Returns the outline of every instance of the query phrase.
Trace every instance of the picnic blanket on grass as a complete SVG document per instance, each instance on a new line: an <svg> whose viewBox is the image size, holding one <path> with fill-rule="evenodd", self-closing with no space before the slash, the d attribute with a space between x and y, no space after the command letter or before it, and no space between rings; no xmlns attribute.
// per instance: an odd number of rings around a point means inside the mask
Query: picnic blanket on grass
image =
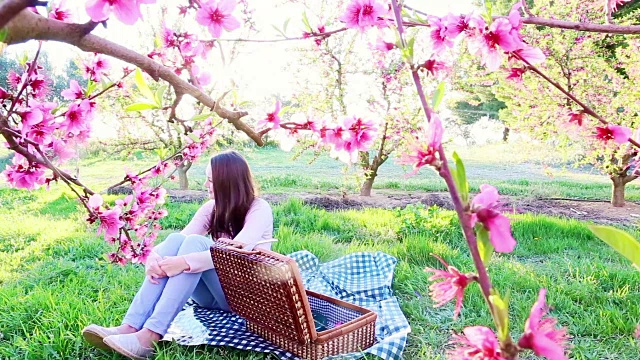
<svg viewBox="0 0 640 360"><path fill-rule="evenodd" d="M375 355L383 359L400 359L405 346L410 327L391 289L395 266L397 262L395 258L382 252L370 253L353 253L321 265L316 256L305 250L288 255L295 260L300 270L305 288L326 295L367 308L377 313L376 332L377 344L362 352L334 356L329 359L358 359L364 357L365 353ZM294 355L273 345L260 337L247 331L245 320L237 315L231 313L203 308L190 301L174 320L163 340L174 341L182 345L200 345L204 344L233 347L239 349L273 354L282 359L298 359Z"/></svg>

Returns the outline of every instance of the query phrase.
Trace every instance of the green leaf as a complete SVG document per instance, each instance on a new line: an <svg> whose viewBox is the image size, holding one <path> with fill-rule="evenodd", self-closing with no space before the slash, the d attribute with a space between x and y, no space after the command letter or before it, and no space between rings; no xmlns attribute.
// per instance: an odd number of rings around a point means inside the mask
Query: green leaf
<svg viewBox="0 0 640 360"><path fill-rule="evenodd" d="M482 225L478 225L480 226L476 229L477 237L478 251L479 249L480 256L486 268L487 267L491 259L494 250L493 246L490 241L489 233Z"/></svg>
<svg viewBox="0 0 640 360"><path fill-rule="evenodd" d="M161 160L166 158L168 155L168 149L164 148L160 148L155 150L156 153Z"/></svg>
<svg viewBox="0 0 640 360"><path fill-rule="evenodd" d="M455 181L462 200L465 205L468 203L469 197L469 185L467 180L465 167L461 159L455 151L453 154L453 158L455 162L456 168L456 172L454 175L454 179Z"/></svg>
<svg viewBox="0 0 640 360"><path fill-rule="evenodd" d="M87 94L84 94L88 97L93 94L93 93L97 87L97 83L89 79L85 93Z"/></svg>
<svg viewBox="0 0 640 360"><path fill-rule="evenodd" d="M441 102L442 102L445 90L445 84L444 82L440 82L432 96L432 106L435 112L437 109Z"/></svg>
<svg viewBox="0 0 640 360"><path fill-rule="evenodd" d="M193 116L190 120L191 121L196 121L194 122L206 120L208 118L213 116L213 113L204 113Z"/></svg>
<svg viewBox="0 0 640 360"><path fill-rule="evenodd" d="M489 301L492 303L494 311L493 315L496 326L498 330L498 338L501 343L505 342L509 337L509 329L508 298L503 299L495 289L492 289L492 293L489 297Z"/></svg>
<svg viewBox="0 0 640 360"><path fill-rule="evenodd" d="M135 81L136 85L138 89L145 98L151 101L154 101L154 95L145 80L142 73L139 68L137 70L136 68Z"/></svg>
<svg viewBox="0 0 640 360"><path fill-rule="evenodd" d="M273 28L284 37L286 38L286 36L284 32L276 26L274 25L272 25Z"/></svg>
<svg viewBox="0 0 640 360"><path fill-rule="evenodd" d="M156 91L154 95L155 103L159 106L157 107L162 108L164 94L168 87L167 85L161 85Z"/></svg>
<svg viewBox="0 0 640 360"><path fill-rule="evenodd" d="M8 35L8 28L6 27L2 27L4 28L0 29L0 43L3 43L6 39Z"/></svg>
<svg viewBox="0 0 640 360"><path fill-rule="evenodd" d="M588 227L595 235L633 263L636 268L640 269L640 242L625 231L610 226L592 225L588 225Z"/></svg>
<svg viewBox="0 0 640 360"><path fill-rule="evenodd" d="M198 136L193 133L189 133L187 136L192 140L195 142L200 142L201 140Z"/></svg>
<svg viewBox="0 0 640 360"><path fill-rule="evenodd" d="M285 33L286 33L289 23L291 19L292 18L287 18L284 23L283 25L282 32Z"/></svg>
<svg viewBox="0 0 640 360"><path fill-rule="evenodd" d="M309 21L307 17L306 12L303 12L303 22L306 27L308 31L309 32L313 32L313 30L310 25Z"/></svg>
<svg viewBox="0 0 640 360"><path fill-rule="evenodd" d="M142 111L147 110L156 109L160 108L155 104L143 103L137 103L130 105L125 108L125 111L129 112L134 111Z"/></svg>

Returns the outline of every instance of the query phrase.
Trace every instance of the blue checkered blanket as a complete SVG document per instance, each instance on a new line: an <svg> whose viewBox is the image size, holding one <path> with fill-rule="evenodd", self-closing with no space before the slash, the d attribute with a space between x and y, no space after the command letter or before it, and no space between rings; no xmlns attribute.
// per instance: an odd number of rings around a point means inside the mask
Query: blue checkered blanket
<svg viewBox="0 0 640 360"><path fill-rule="evenodd" d="M321 265L316 257L308 251L301 251L288 255L297 262L306 289L333 297L370 309L378 314L376 329L377 344L362 352L331 357L331 359L360 359L367 353L386 359L400 359L405 346L410 327L391 289L394 271L397 260L393 257L382 252L370 253L354 253ZM183 345L199 345L204 344L235 347L239 349L271 353L282 359L297 359L294 355L276 347L265 340L247 331L245 321L235 314L203 308L191 302L185 308L175 319L163 340L175 341Z"/></svg>

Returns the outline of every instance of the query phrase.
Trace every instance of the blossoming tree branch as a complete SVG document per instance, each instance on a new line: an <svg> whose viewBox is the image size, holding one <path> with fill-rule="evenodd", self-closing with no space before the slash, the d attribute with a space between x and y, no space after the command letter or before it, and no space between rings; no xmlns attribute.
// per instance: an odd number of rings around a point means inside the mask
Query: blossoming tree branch
<svg viewBox="0 0 640 360"><path fill-rule="evenodd" d="M248 112L227 109L223 104L224 95L214 100L203 89L211 80L211 73L198 64L198 59L205 58L224 33L236 30L244 24L233 15L237 5L234 0L190 0L178 5L181 16L193 19L208 30L210 38L200 38L178 29L163 28L161 45L149 55L141 54L90 33L98 26L115 20L131 26L142 19L141 7L153 4L156 0L87 0L85 8L89 21L76 22L77 14L71 14L64 1L3 0L0 4L0 40L8 46L32 40L65 42L88 53L84 66L84 84L72 81L61 95L67 102L59 104L45 101L47 80L38 64L38 53L20 69L10 74L9 89L0 89L0 132L15 157L2 174L11 186L29 190L58 181L65 182L78 197L89 214L87 221L98 224L98 232L117 248L109 257L114 263L144 262L152 247L159 229L158 220L168 214L162 207L166 191L160 186L171 174L170 165L180 166L184 161L193 162L212 144L219 121L226 121L261 146L264 135L272 131L282 131L291 136L304 136L348 161L355 161L358 153L369 149L381 128L376 118L351 113L339 118L316 119L308 117L295 121L282 121L280 103L253 128L243 121ZM312 27L304 16L307 31L299 37L278 39L288 41L308 39L318 44L336 34L347 31L368 32L373 31L392 36L394 41L380 41L372 50L382 56L381 65L386 56L400 56L416 90L425 122L415 131L400 132L406 142L399 161L414 168L430 167L442 177L448 188L476 270L466 274L437 256L445 269L425 269L432 273L431 295L437 307L456 299L455 316L462 310L465 288L477 282L494 322L494 329L482 326L469 327L451 339L455 346L446 353L449 359L513 360L526 350L553 360L567 359L568 335L548 313L545 289L541 289L518 341L511 337L508 300L491 281L488 270L493 252L511 253L518 244L512 235L510 219L501 212L499 190L490 185L483 185L479 194L471 196L463 162L456 154L449 160L442 143L444 129L438 113L444 86L427 94L424 84L449 68L458 46L465 46L489 72L505 68L514 77L529 72L543 79L560 94L580 108L580 114L595 118L600 125L587 130L591 136L607 146L640 146L632 136L632 129L609 121L559 83L550 78L544 71L545 54L521 35L522 26L529 24L572 30L619 34L639 34L640 27L611 24L611 15L624 0L604 1L603 24L569 22L532 16L524 1L515 3L508 16L495 16L490 12L424 18L407 9L397 0L351 0L338 18ZM121 90L131 73L146 102L129 105L131 111L165 111L168 120L181 123L185 132L192 135L188 144L153 167L127 175L123 181L133 186L134 193L110 204L60 167L75 154L68 150L74 145L85 143L91 136L91 122L98 112L96 98ZM640 244L626 233L612 228L592 227L593 232L640 267ZM192 97L209 110L194 128L178 115L178 105L186 95ZM110 58L118 59L139 69L122 69L120 78L113 78ZM145 80L145 75L162 84L153 93ZM153 185L152 178L164 179Z"/></svg>

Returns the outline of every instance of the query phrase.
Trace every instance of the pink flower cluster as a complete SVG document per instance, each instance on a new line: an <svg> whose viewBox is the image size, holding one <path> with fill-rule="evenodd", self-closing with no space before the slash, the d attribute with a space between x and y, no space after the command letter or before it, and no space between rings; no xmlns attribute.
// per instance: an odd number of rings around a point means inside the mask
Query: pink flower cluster
<svg viewBox="0 0 640 360"><path fill-rule="evenodd" d="M546 290L541 288L538 301L533 306L529 318L526 323L524 333L517 344L523 349L531 349L537 355L550 360L567 360L565 353L568 346L568 337L565 328L556 329L557 319L550 317L543 319L547 312L547 308L545 300ZM455 347L447 352L447 359L454 360L505 360L496 335L491 329L482 326L466 327L461 335L455 335L451 341Z"/></svg>
<svg viewBox="0 0 640 360"><path fill-rule="evenodd" d="M111 262L118 263L123 265L130 261L134 263L144 263L151 252L158 233L161 228L157 221L168 215L167 210L161 208L165 201L166 190L160 187L150 188L146 187L148 180L156 176L163 175L166 168L166 163L160 162L153 170L142 177L134 174L127 174L127 178L133 186L133 194L117 200L113 206L106 205L99 194L92 195L88 200L87 205L92 211L87 221L91 223L99 222L98 234L104 234L105 241L118 245L117 250L108 255ZM135 234L135 239L131 234Z"/></svg>
<svg viewBox="0 0 640 360"><path fill-rule="evenodd" d="M181 159L176 159L176 165L184 161L194 162L210 147L213 142L213 138L216 133L216 129L212 123L212 119L208 118L202 122L202 127L192 132L192 134L199 139L196 141L189 137L185 140L189 143L183 150Z"/></svg>
<svg viewBox="0 0 640 360"><path fill-rule="evenodd" d="M71 10L67 5L65 0L58 1L52 1L51 3L50 10L48 16L49 18L57 20L64 22L73 23L74 21L74 16Z"/></svg>
<svg viewBox="0 0 640 360"><path fill-rule="evenodd" d="M90 125L95 113L95 102L85 97L84 91L77 82L71 81L71 88L63 91L62 95L66 98L74 101L65 112L57 116L53 112L59 104L43 101L45 95L48 81L38 65L29 70L32 64L28 63L22 75L17 75L14 71L9 74L10 91L0 88L0 103L14 104L15 112L10 118L10 124L15 132L19 132L22 137L17 139L18 143L36 157L40 157L37 147L49 158L58 163L63 163L75 155L71 145L84 142L89 136L91 129ZM32 190L54 179L45 177L45 167L41 165L30 161L24 157L16 155L11 164L6 166L3 175L11 186ZM18 98L19 89L24 89Z"/></svg>
<svg viewBox="0 0 640 360"><path fill-rule="evenodd" d="M196 58L206 58L213 46L213 43L198 40L194 35L187 32L176 32L163 24L162 33L162 46L152 51L147 55L151 58L160 60L164 65L174 70L176 74L181 75L185 70L190 75L192 80L196 86L203 87L209 85L211 81L211 73L202 69L196 64Z"/></svg>
<svg viewBox="0 0 640 360"><path fill-rule="evenodd" d="M511 59L521 57L531 64L535 64L544 61L545 57L541 50L527 44L523 39L520 33L522 26L521 16L519 10L521 3L517 2L507 18L499 18L487 23L483 17L475 13L464 15L456 15L450 14L441 18L433 16L429 17L429 24L431 28L430 39L436 58L442 57L447 49L453 47L455 39L459 36L466 38L470 53L480 57L484 65L491 71L498 70L505 58Z"/></svg>
<svg viewBox="0 0 640 360"><path fill-rule="evenodd" d="M83 78L88 79L95 82L100 82L107 73L111 70L111 66L109 60L103 55L99 54L95 54L92 58L86 60L83 64Z"/></svg>
<svg viewBox="0 0 640 360"><path fill-rule="evenodd" d="M107 20L113 12L118 20L127 25L132 25L142 18L142 14L140 8L141 4L154 4L157 0L88 0L86 3L86 11L93 22L101 22Z"/></svg>

